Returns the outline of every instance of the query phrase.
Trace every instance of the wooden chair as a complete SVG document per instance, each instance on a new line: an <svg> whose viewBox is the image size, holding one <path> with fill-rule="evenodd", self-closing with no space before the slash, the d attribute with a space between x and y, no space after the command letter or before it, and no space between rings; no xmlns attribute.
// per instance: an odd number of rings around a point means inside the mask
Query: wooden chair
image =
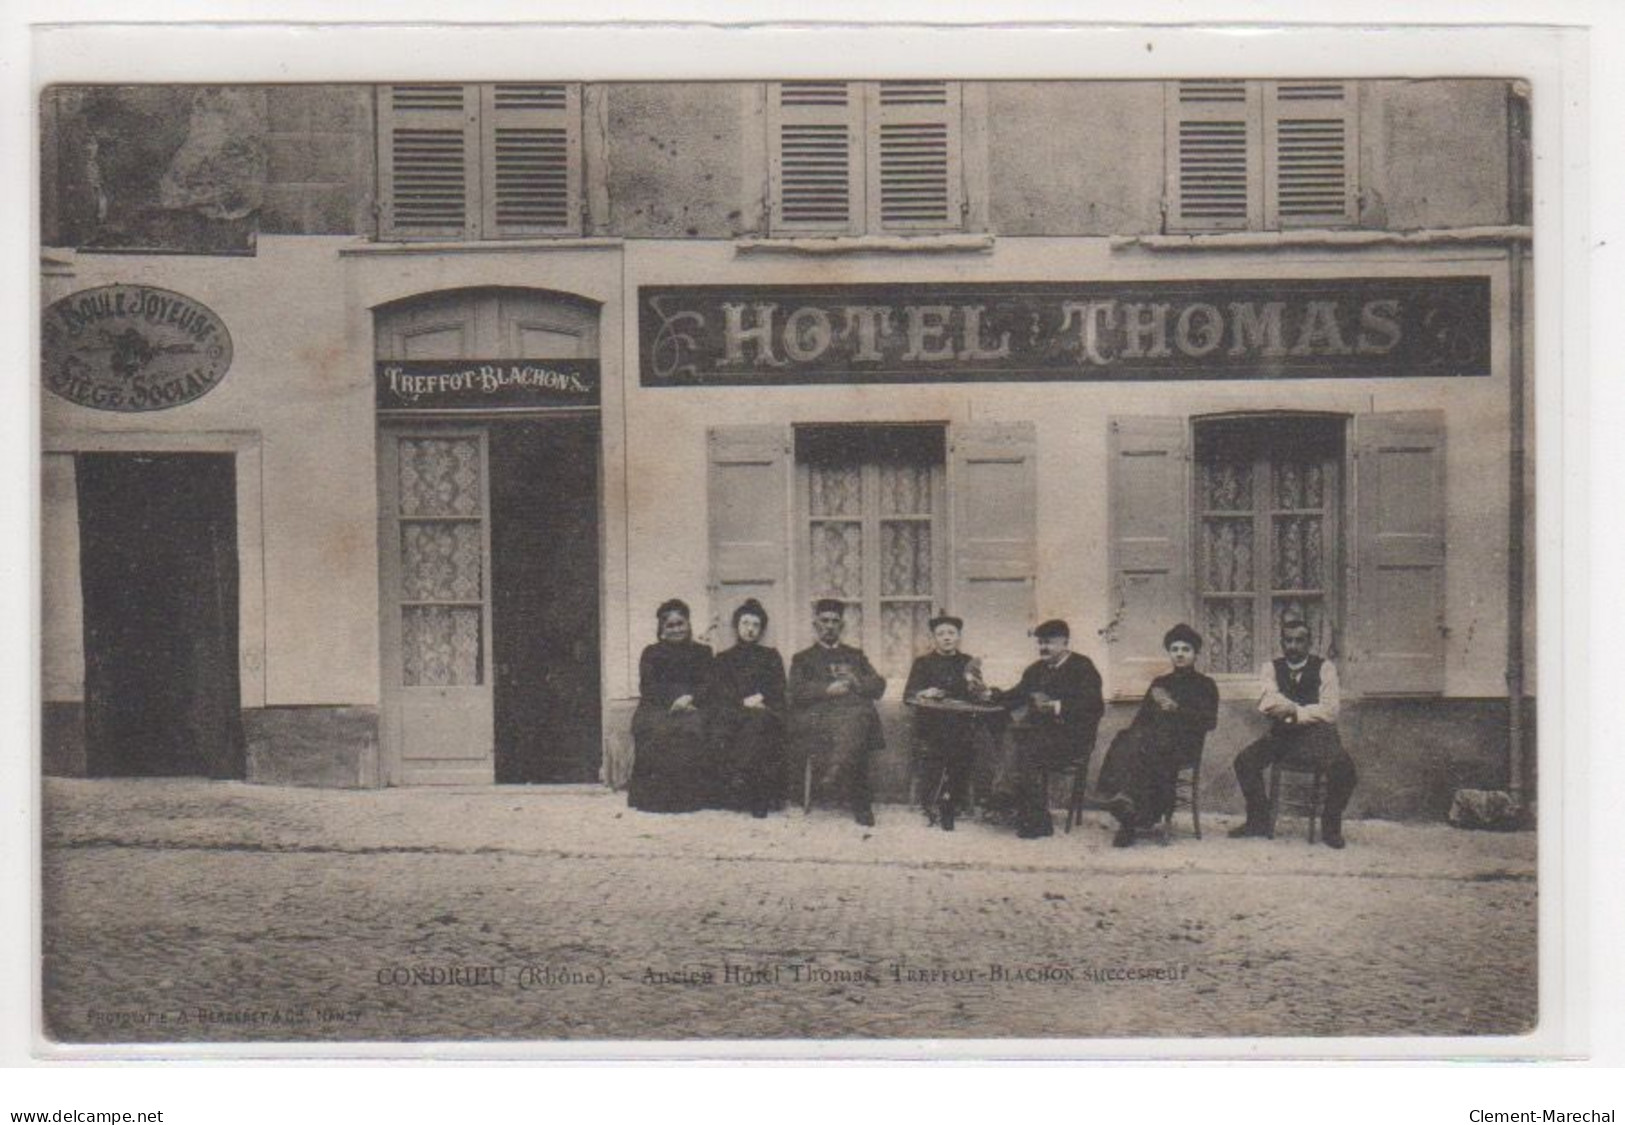
<svg viewBox="0 0 1625 1125"><path fill-rule="evenodd" d="M1274 839L1277 821L1284 805L1287 812L1307 817L1307 841L1313 845L1317 840L1326 785L1325 768L1318 764L1283 762L1278 761L1270 766L1269 787L1270 818L1268 836ZM1291 793L1282 794L1282 779L1284 773L1290 780ZM1308 780L1308 795L1304 796L1303 783Z"/></svg>
<svg viewBox="0 0 1625 1125"><path fill-rule="evenodd" d="M1098 736L1098 728L1090 733L1085 751L1081 759L1067 766L1063 773L1071 773L1065 831L1069 834L1075 824L1081 824L1082 813L1089 803L1086 797L1090 763Z"/></svg>
<svg viewBox="0 0 1625 1125"><path fill-rule="evenodd" d="M1200 814L1201 753L1193 761L1182 767L1176 775L1173 806L1165 816L1163 821L1165 833L1171 832L1174 812L1181 808L1188 808L1191 813L1194 837L1200 841L1202 837Z"/></svg>
<svg viewBox="0 0 1625 1125"><path fill-rule="evenodd" d="M1070 833L1075 824L1079 824L1087 802L1088 757L1081 762L1068 767L1064 772L1071 775L1065 832Z"/></svg>

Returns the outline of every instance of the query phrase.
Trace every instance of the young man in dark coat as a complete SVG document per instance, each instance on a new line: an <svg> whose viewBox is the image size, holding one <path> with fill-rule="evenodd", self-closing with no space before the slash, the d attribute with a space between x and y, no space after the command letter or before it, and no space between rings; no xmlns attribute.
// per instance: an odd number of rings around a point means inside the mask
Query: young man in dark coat
<svg viewBox="0 0 1625 1125"><path fill-rule="evenodd" d="M815 644L793 656L789 676L789 697L792 710L791 745L792 768L801 769L811 756L828 787L844 797L859 825L873 826L869 772L871 754L884 750L884 739L874 702L883 696L886 682L874 669L861 650L841 643L844 620L844 604L834 599L820 599L815 605Z"/></svg>
<svg viewBox="0 0 1625 1125"><path fill-rule="evenodd" d="M974 760L977 717L972 714L920 708L913 715L914 734L920 746L920 780L925 787L928 816L934 811L942 829L954 831L956 813L966 799L971 768ZM904 701L934 703L949 700L967 702L984 700L989 694L980 677L979 662L959 649L963 625L962 618L941 614L929 621L934 648L914 660L905 689ZM928 802L940 790L938 805L933 811Z"/></svg>
<svg viewBox="0 0 1625 1125"><path fill-rule="evenodd" d="M1050 771L1072 767L1086 771L1104 709L1101 677L1089 657L1070 651L1070 629L1065 621L1049 619L1033 630L1041 659L1028 666L1016 687L997 694L999 702L1016 714L1011 731L1016 744L1018 768L1017 799L1017 837L1027 839L1053 835L1053 826L1048 807L1047 779Z"/></svg>
<svg viewBox="0 0 1625 1125"><path fill-rule="evenodd" d="M1216 727L1219 699L1216 682L1195 670L1194 664L1203 642L1197 631L1183 623L1170 628L1163 641L1173 669L1152 682L1130 727L1113 739L1100 773L1096 788L1121 825L1112 843L1119 848L1133 845L1137 830L1155 825L1173 809L1178 771L1200 759L1206 734Z"/></svg>
<svg viewBox="0 0 1625 1125"><path fill-rule="evenodd" d="M1238 753L1233 766L1246 802L1246 822L1229 833L1231 837L1269 836L1271 813L1263 772L1273 763L1318 764L1325 770L1326 786L1322 816L1322 841L1331 848L1343 849L1342 816L1357 781L1355 765L1343 746L1336 725L1340 707L1340 683L1334 663L1311 653L1311 631L1306 623L1294 617L1282 620L1281 641L1283 656L1260 668L1260 711L1271 720L1270 732Z"/></svg>

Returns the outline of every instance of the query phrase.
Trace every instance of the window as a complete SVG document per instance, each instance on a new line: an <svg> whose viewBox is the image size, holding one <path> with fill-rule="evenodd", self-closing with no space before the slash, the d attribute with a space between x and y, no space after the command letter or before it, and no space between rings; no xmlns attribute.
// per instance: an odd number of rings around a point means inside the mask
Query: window
<svg viewBox="0 0 1625 1125"><path fill-rule="evenodd" d="M747 598L757 598L772 617L764 642L788 654L811 643L811 605L819 596L839 597L850 609L846 637L864 648L895 690L901 690L912 656L928 647L925 624L936 607L964 618L968 650L982 658L989 682L1013 683L1031 657L1037 568L1036 426L1032 422L982 421L943 426L930 424L789 426L742 424L713 427L708 434L708 525L710 541L710 632L719 648L731 643L730 614Z"/></svg>
<svg viewBox="0 0 1625 1125"><path fill-rule="evenodd" d="M1167 84L1167 226L1176 231L1265 230L1354 225L1358 216L1356 92L1352 83L1317 81L1190 80Z"/></svg>
<svg viewBox="0 0 1625 1125"><path fill-rule="evenodd" d="M1110 685L1114 698L1136 698L1167 666L1160 639L1169 625L1186 620L1205 634L1203 666L1211 675L1249 683L1258 666L1276 654L1280 619L1290 612L1307 620L1320 653L1339 659L1345 684L1361 694L1420 695L1441 693L1445 675L1444 412L1412 411L1336 417L1279 414L1206 418L1123 416L1110 421L1112 614L1103 633L1110 645Z"/></svg>
<svg viewBox="0 0 1625 1125"><path fill-rule="evenodd" d="M1288 616L1303 619L1310 627L1317 653L1338 658L1340 623L1342 421L1335 419L1245 419L1198 422L1195 434L1197 537L1195 556L1200 628L1206 639L1205 666L1212 675L1253 675L1261 662L1273 658L1281 621Z"/></svg>
<svg viewBox="0 0 1625 1125"><path fill-rule="evenodd" d="M836 598L846 606L845 640L866 650L882 676L906 676L914 656L931 645L927 623L945 594L944 433L938 426L856 426L803 427L797 431L796 454L802 540L797 552L807 620L817 599Z"/></svg>
<svg viewBox="0 0 1625 1125"><path fill-rule="evenodd" d="M965 223L962 144L962 99L959 84L941 81L895 81L887 82L793 82L768 84L771 201L770 222L773 233L845 235L963 230Z"/></svg>
<svg viewBox="0 0 1625 1125"><path fill-rule="evenodd" d="M397 85L381 87L378 94L381 236L398 239L491 239L580 233L581 188L580 87L573 84L499 83L482 85Z"/></svg>

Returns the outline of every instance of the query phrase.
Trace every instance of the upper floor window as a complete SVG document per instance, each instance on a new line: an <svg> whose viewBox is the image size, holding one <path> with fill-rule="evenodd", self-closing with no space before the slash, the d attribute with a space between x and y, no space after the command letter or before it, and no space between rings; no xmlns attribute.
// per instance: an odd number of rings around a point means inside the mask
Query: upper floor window
<svg viewBox="0 0 1625 1125"><path fill-rule="evenodd" d="M379 88L378 95L381 236L394 239L489 239L581 233L581 106L579 85L536 83L393 85Z"/></svg>
<svg viewBox="0 0 1625 1125"><path fill-rule="evenodd" d="M768 102L771 195L770 222L772 233L846 235L963 230L966 218L961 87L956 83L935 81L840 82L806 81L768 84Z"/></svg>
<svg viewBox="0 0 1625 1125"><path fill-rule="evenodd" d="M1168 228L1177 231L1267 230L1354 225L1358 218L1357 119L1354 84L1334 81L1244 80L1182 80L1167 84L1166 128Z"/></svg>

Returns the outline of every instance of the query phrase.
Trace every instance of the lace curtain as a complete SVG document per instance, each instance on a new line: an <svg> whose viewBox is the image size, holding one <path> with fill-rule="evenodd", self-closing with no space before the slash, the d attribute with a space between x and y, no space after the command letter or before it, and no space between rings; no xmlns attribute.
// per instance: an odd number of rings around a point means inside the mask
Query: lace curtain
<svg viewBox="0 0 1625 1125"><path fill-rule="evenodd" d="M484 585L482 460L478 438L450 438L417 437L398 440L401 600L406 603L474 603L470 605L404 605L402 609L402 683L408 686L473 686L482 682L482 634Z"/></svg>
<svg viewBox="0 0 1625 1125"><path fill-rule="evenodd" d="M1205 456L1198 468L1199 522L1197 556L1207 668L1212 673L1249 674L1275 655L1280 624L1287 617L1301 618L1310 626L1317 652L1328 653L1332 639L1327 604L1332 577L1327 538L1331 493L1324 461L1308 458L1267 458ZM1267 602L1261 635L1261 599Z"/></svg>
<svg viewBox="0 0 1625 1125"><path fill-rule="evenodd" d="M864 464L814 463L808 469L810 527L808 565L811 599L834 597L846 603L845 639L856 646L879 641L877 663L888 675L905 674L914 656L931 646L927 623L933 614L936 582L934 526L935 473L932 465L907 462ZM878 614L879 638L866 637L867 615Z"/></svg>

